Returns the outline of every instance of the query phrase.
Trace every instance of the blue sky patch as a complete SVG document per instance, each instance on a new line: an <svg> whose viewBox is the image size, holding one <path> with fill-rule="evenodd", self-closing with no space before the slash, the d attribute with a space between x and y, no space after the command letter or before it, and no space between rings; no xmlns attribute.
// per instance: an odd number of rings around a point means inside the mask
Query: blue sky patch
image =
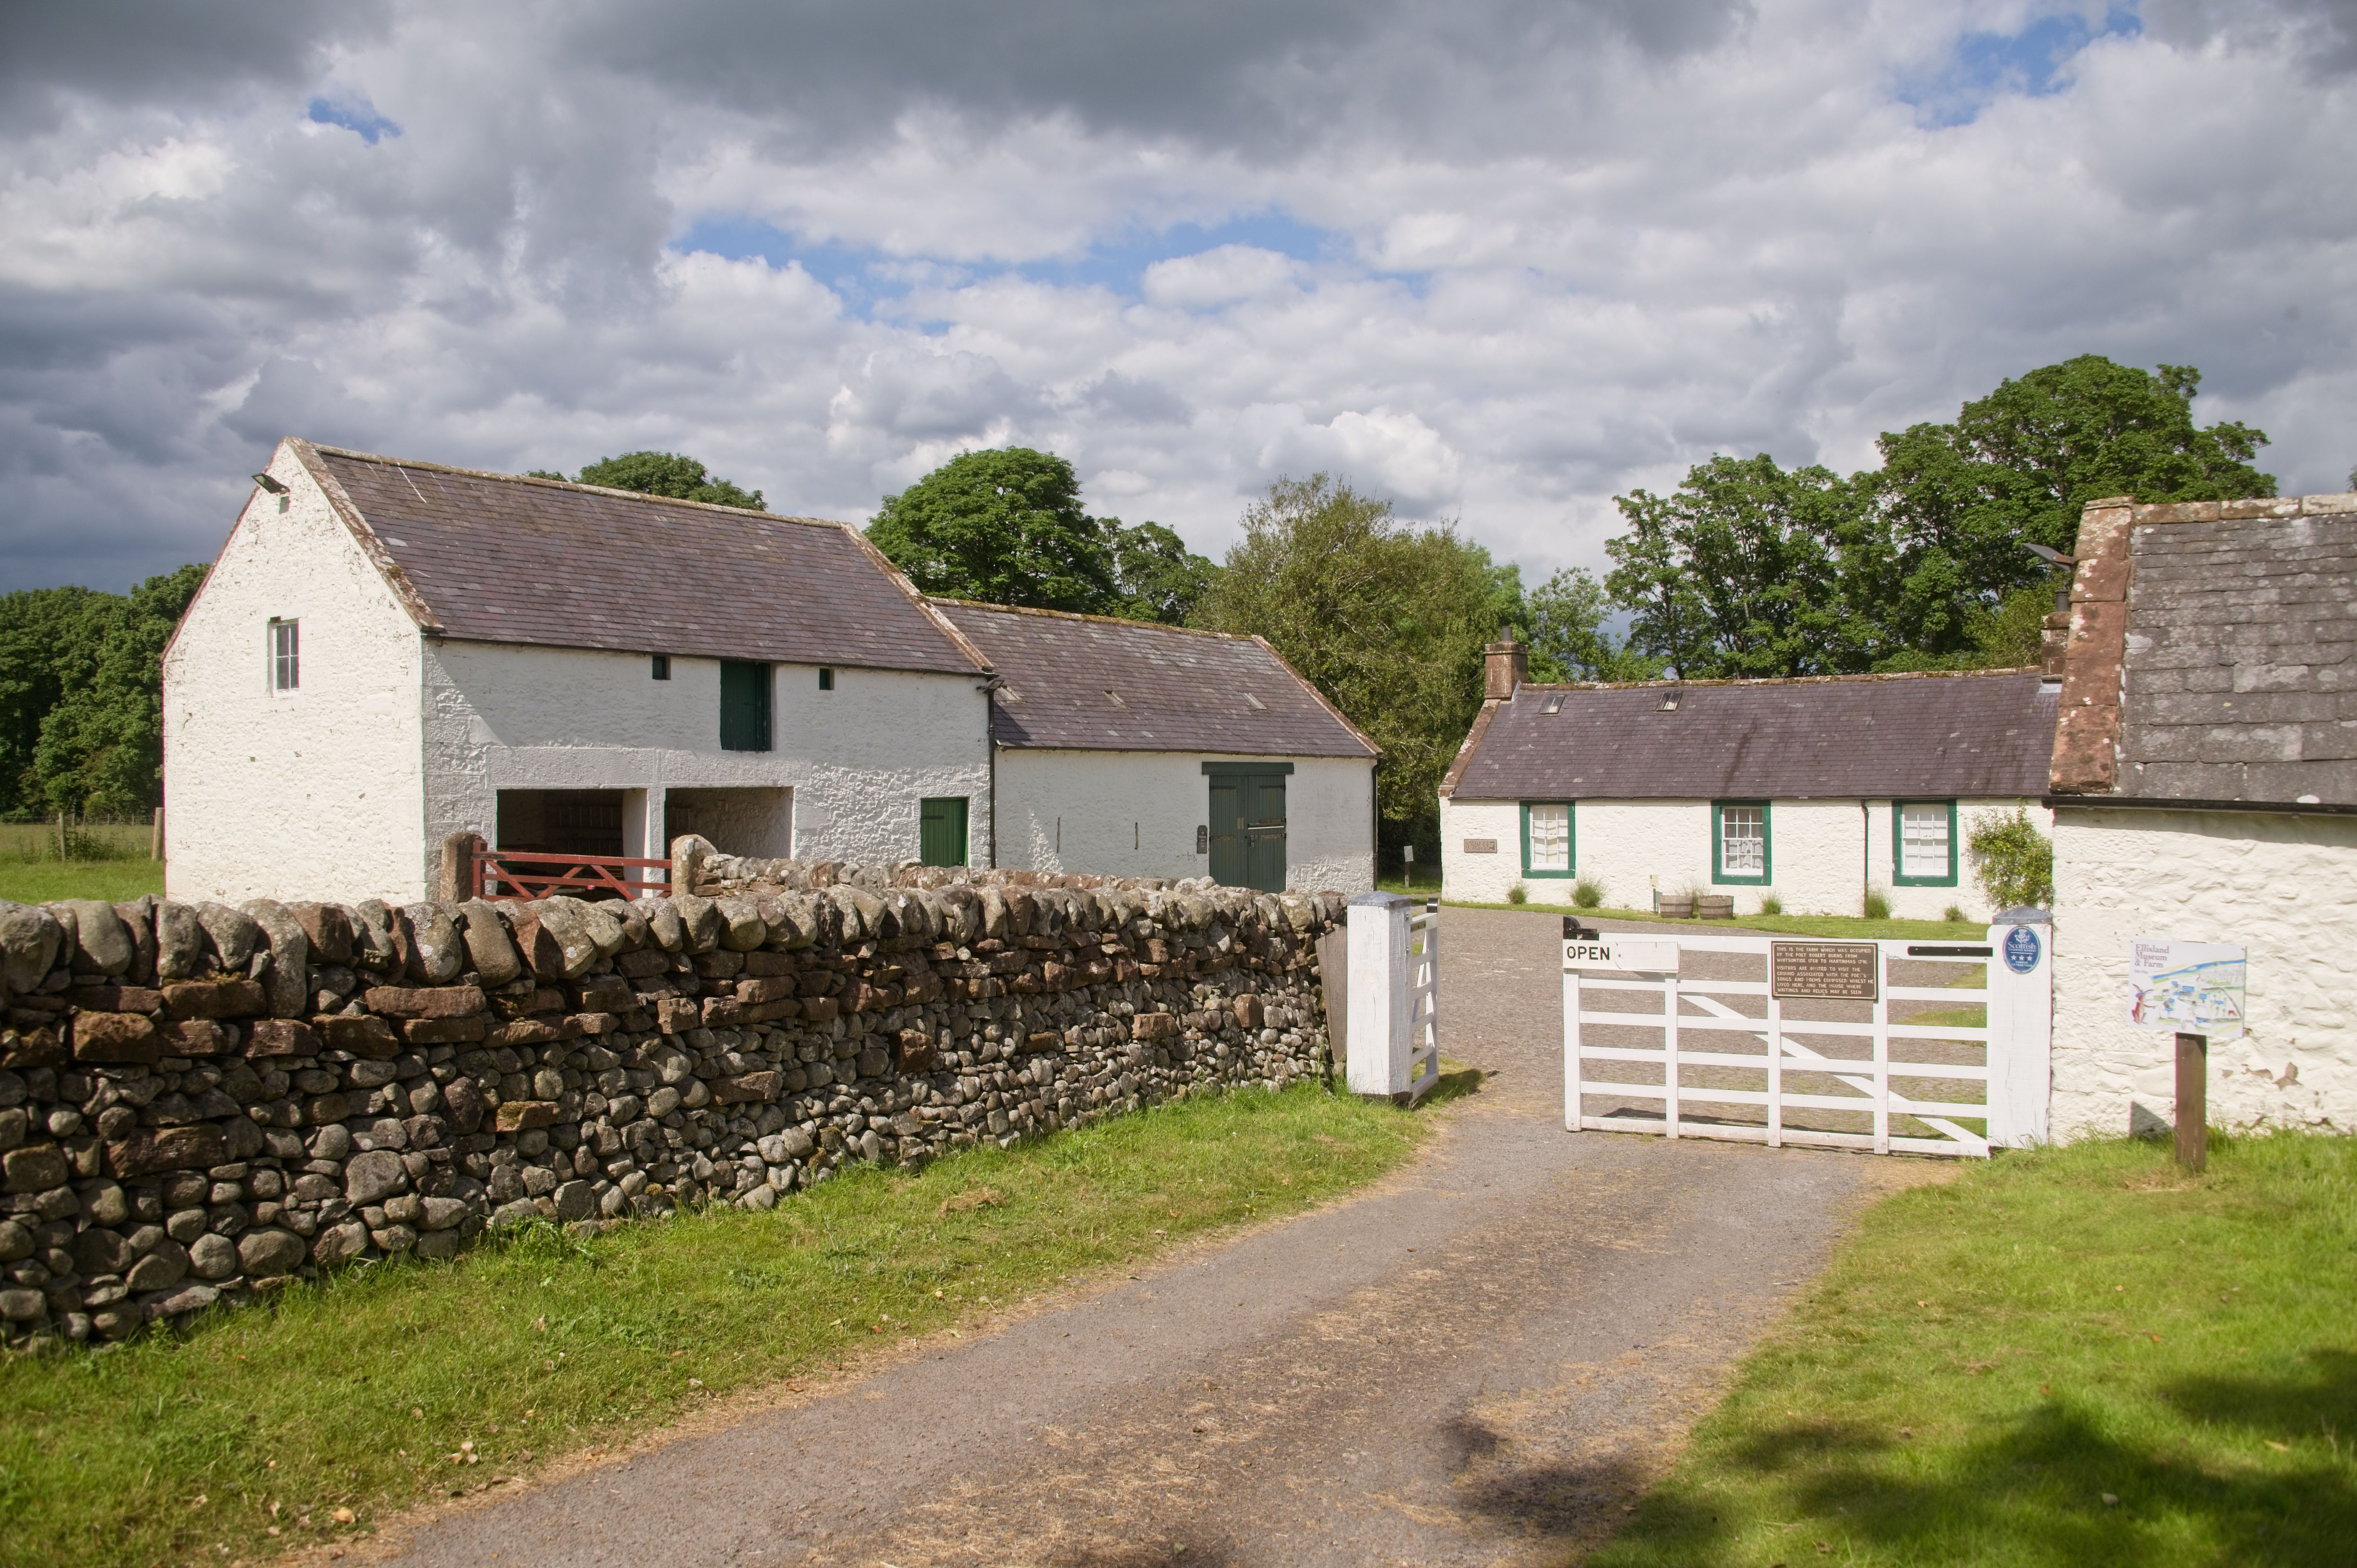
<svg viewBox="0 0 2357 1568"><path fill-rule="evenodd" d="M1309 262L1347 252L1345 238L1271 209L1210 225L1178 223L1160 230L1136 228L1094 244L1082 256L1008 263L957 263L932 258L893 256L875 249L802 241L766 221L739 216L701 218L671 244L680 253L701 252L734 260L759 259L776 268L794 262L843 299L850 311L866 317L877 305L906 295L912 263L931 263L933 275L955 282L1011 275L1061 287L1100 286L1125 297L1136 297L1144 272L1156 263L1230 245L1253 246Z"/></svg>
<svg viewBox="0 0 2357 1568"><path fill-rule="evenodd" d="M353 132L372 146L385 136L399 137L403 127L376 112L364 97L356 101L341 101L315 96L308 104L307 117L310 122L341 128Z"/></svg>
<svg viewBox="0 0 2357 1568"><path fill-rule="evenodd" d="M1987 105L2005 95L2046 96L2062 91L2065 66L2099 37L2140 36L2144 27L2133 5L2115 5L2095 27L2076 12L2040 16L2011 35L1975 30L1960 35L1949 59L1937 70L1900 81L1895 96L1918 109L1922 124L1941 129L1972 123Z"/></svg>

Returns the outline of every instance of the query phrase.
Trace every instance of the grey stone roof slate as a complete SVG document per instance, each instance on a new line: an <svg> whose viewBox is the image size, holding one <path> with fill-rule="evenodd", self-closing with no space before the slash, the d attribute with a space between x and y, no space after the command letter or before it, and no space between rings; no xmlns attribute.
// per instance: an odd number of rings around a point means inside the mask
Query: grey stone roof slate
<svg viewBox="0 0 2357 1568"><path fill-rule="evenodd" d="M1651 682L1620 685L1523 686L1510 702L1492 704L1455 769L1453 794L1457 799L1743 799L2037 798L2045 792L2058 705L2057 694L2034 671L1743 682ZM1559 713L1544 710L1560 696Z"/></svg>
<svg viewBox="0 0 2357 1568"><path fill-rule="evenodd" d="M1250 756L1375 758L1380 750L1259 638L1205 632L1149 623L936 598L933 602L988 659L1005 682L993 705L993 734L998 744L1010 747L1204 752Z"/></svg>
<svg viewBox="0 0 2357 1568"><path fill-rule="evenodd" d="M712 506L565 483L498 475L292 443L382 564L411 609L429 629L457 639L921 671L985 674L987 665L856 531L842 523Z"/></svg>
<svg viewBox="0 0 2357 1568"><path fill-rule="evenodd" d="M2126 642L2122 662L2116 797L2147 800L2357 804L2357 497L2310 498L2259 504L2296 515L2225 517L2215 512L2257 506L2137 508L2130 532ZM2319 500L2341 510L2319 512Z"/></svg>

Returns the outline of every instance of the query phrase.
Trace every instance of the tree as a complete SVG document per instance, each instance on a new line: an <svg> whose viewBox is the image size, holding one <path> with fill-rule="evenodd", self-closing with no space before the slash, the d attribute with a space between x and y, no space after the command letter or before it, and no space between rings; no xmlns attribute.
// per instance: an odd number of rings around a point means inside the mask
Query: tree
<svg viewBox="0 0 2357 1568"><path fill-rule="evenodd" d="M1215 629L1260 635L1384 750L1376 787L1384 842L1437 843L1437 788L1481 703L1483 645L1519 615L1519 575L1458 538L1452 524L1418 530L1394 518L1393 506L1321 472L1304 479L1280 478L1243 514L1243 537L1232 550L1197 618Z"/></svg>
<svg viewBox="0 0 2357 1568"><path fill-rule="evenodd" d="M1608 588L1583 567L1560 570L1523 597L1522 626L1528 647L1533 680L1544 682L1636 681L1656 678L1663 671L1664 660L1639 651L1630 640L1616 640L1605 624L1613 606Z"/></svg>
<svg viewBox="0 0 2357 1568"><path fill-rule="evenodd" d="M1060 456L1025 447L964 452L899 494L886 496L866 534L926 593L1013 606L1119 615L1126 607L1107 525L1082 510L1077 478L1071 464Z"/></svg>
<svg viewBox="0 0 2357 1568"><path fill-rule="evenodd" d="M731 481L709 477L703 462L683 455L654 451L640 451L603 458L580 469L575 482L753 510L766 510L762 491L747 492ZM562 480L564 475L549 470L532 470L530 477Z"/></svg>
<svg viewBox="0 0 2357 1568"><path fill-rule="evenodd" d="M27 591L0 599L0 809L16 815L70 811L102 815L134 815L152 809L161 799L160 654L208 569L193 564L145 582L126 597L77 587Z"/></svg>
<svg viewBox="0 0 2357 1568"><path fill-rule="evenodd" d="M1117 588L1126 607L1121 613L1132 618L1179 625L1187 623L1221 570L1209 559L1190 552L1177 532L1153 521L1125 526L1116 519L1103 520L1108 531Z"/></svg>

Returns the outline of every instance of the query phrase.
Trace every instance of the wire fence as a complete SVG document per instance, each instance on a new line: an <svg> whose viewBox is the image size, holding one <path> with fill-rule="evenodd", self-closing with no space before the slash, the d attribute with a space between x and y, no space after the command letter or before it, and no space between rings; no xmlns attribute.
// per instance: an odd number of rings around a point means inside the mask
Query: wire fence
<svg viewBox="0 0 2357 1568"><path fill-rule="evenodd" d="M0 860L20 863L72 863L144 861L160 858L160 821L145 818L108 818L64 814L41 822L0 822Z"/></svg>

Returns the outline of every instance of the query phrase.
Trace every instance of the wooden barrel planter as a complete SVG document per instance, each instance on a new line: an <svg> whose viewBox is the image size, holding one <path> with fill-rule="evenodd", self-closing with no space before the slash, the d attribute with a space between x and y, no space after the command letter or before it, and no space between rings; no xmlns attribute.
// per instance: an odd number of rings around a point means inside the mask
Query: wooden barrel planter
<svg viewBox="0 0 2357 1568"><path fill-rule="evenodd" d="M1733 920L1735 917L1733 895L1702 895L1695 900L1696 917L1703 919L1716 919Z"/></svg>
<svg viewBox="0 0 2357 1568"><path fill-rule="evenodd" d="M1695 897L1691 895L1676 895L1656 894L1656 913L1663 918L1683 919L1694 918Z"/></svg>

